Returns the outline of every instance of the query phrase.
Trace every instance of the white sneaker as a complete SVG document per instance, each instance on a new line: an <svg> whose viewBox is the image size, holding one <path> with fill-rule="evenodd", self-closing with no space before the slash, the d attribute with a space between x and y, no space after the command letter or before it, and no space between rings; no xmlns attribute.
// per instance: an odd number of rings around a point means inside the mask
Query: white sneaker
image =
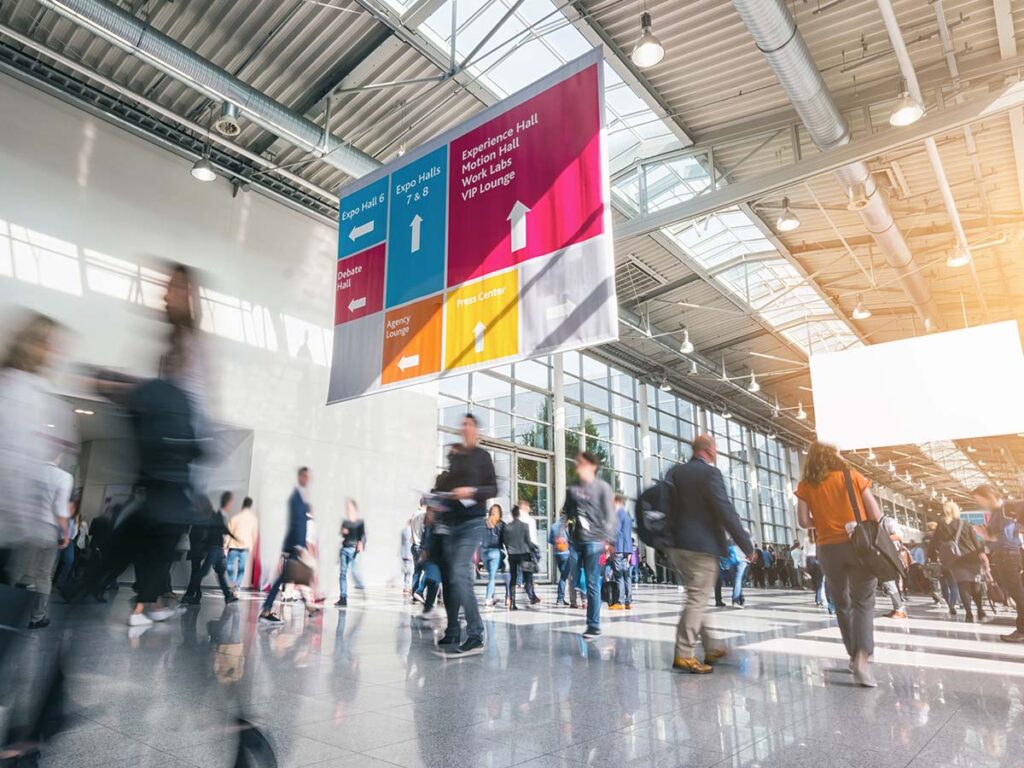
<svg viewBox="0 0 1024 768"><path fill-rule="evenodd" d="M134 613L129 616L128 625L131 627L146 627L154 625L154 621L144 613Z"/></svg>
<svg viewBox="0 0 1024 768"><path fill-rule="evenodd" d="M145 615L153 621L157 622L161 622L171 618L177 615L177 612L175 608L160 608L145 612Z"/></svg>

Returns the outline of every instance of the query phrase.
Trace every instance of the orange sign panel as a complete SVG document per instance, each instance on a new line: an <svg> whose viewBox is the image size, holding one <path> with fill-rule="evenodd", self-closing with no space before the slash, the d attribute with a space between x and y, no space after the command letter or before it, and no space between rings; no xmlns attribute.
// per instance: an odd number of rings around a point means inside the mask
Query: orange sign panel
<svg viewBox="0 0 1024 768"><path fill-rule="evenodd" d="M382 384L393 383L438 372L441 365L443 295L439 294L387 312L384 321Z"/></svg>

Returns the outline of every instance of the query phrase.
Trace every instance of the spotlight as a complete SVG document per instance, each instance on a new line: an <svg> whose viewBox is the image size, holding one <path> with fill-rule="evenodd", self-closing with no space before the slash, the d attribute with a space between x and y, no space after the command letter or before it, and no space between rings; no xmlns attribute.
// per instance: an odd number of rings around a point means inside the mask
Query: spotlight
<svg viewBox="0 0 1024 768"><path fill-rule="evenodd" d="M760 385L756 379L755 373L752 370L750 380L747 387L747 391L751 393L758 393L761 389Z"/></svg>
<svg viewBox="0 0 1024 768"><path fill-rule="evenodd" d="M955 269L968 265L972 261L972 257L969 251L961 247L959 247L951 253L946 262L947 267Z"/></svg>
<svg viewBox="0 0 1024 768"><path fill-rule="evenodd" d="M694 352L694 346L690 339L688 329L684 327L682 330L683 334L683 339L679 348L680 353L685 354L690 354Z"/></svg>
<svg viewBox="0 0 1024 768"><path fill-rule="evenodd" d="M665 54L664 47L652 31L653 24L651 14L646 11L641 14L641 23L642 33L631 54L631 60L638 67L642 69L654 66L661 62Z"/></svg>
<svg viewBox="0 0 1024 768"><path fill-rule="evenodd" d="M779 232L790 232L795 230L799 227L801 223L799 219L790 208L789 197L783 197L783 209L776 221L776 227Z"/></svg>
<svg viewBox="0 0 1024 768"><path fill-rule="evenodd" d="M862 296L858 296L858 302L852 313L852 318L859 321L866 320L872 316L872 312L864 306Z"/></svg>
<svg viewBox="0 0 1024 768"><path fill-rule="evenodd" d="M209 182L216 179L216 173L212 164L206 157L202 157L193 165L190 171L192 177L201 182Z"/></svg>
<svg viewBox="0 0 1024 768"><path fill-rule="evenodd" d="M906 91L903 91L899 96L889 116L889 124L895 127L904 127L912 124L918 121L924 114L924 106Z"/></svg>
<svg viewBox="0 0 1024 768"><path fill-rule="evenodd" d="M803 407L802 402L800 402L799 405L798 410L796 414L796 419L802 421L807 419L807 414Z"/></svg>

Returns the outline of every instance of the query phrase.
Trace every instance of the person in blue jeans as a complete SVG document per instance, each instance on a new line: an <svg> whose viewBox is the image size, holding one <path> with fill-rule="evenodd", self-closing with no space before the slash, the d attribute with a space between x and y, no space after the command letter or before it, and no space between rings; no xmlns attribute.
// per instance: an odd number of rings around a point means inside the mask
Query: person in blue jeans
<svg viewBox="0 0 1024 768"><path fill-rule="evenodd" d="M631 563L633 556L633 521L625 507L625 497L620 494L615 494L615 500L617 520L616 530L614 564L613 572L618 584L618 601L609 606L609 610L630 610L632 606L632 590Z"/></svg>
<svg viewBox="0 0 1024 768"><path fill-rule="evenodd" d="M571 582L571 569L574 564L567 526L567 522L564 516L560 516L553 524L549 532L548 542L555 557L558 574L556 605L571 605L575 608L576 600L574 590L570 595L570 603L566 603L565 596L566 588Z"/></svg>
<svg viewBox="0 0 1024 768"><path fill-rule="evenodd" d="M347 583L350 570L356 587L362 591L364 587L357 571L354 567L356 558L365 549L366 541L366 529L364 521L359 518L359 511L356 502L349 497L346 501L346 519L342 522L341 531L342 540L340 552L340 596L335 605L342 608L347 605L348 598Z"/></svg>
<svg viewBox="0 0 1024 768"><path fill-rule="evenodd" d="M731 578L732 582L732 606L740 608L744 607L743 585L746 573L749 567L749 562L741 549L733 543L729 543L729 555L720 559L720 569L719 578L715 589L716 607L724 607L725 603L721 600L722 585Z"/></svg>
<svg viewBox="0 0 1024 768"><path fill-rule="evenodd" d="M505 524L502 520L502 507L498 504L493 504L490 508L484 531L482 550L482 559L488 576L485 597L485 606L491 608L495 605L494 595L496 580L503 556L502 552Z"/></svg>
<svg viewBox="0 0 1024 768"><path fill-rule="evenodd" d="M443 523L448 530L443 547L444 559L442 574L447 622L444 635L438 644L440 652L445 655L461 656L482 654L484 650L483 623L474 589L475 569L473 556L483 540L486 512L485 503L497 495L497 479L490 453L479 445L479 426L475 415L468 413L463 416L461 428L462 443L449 449L449 469L438 479L437 490L450 494L451 502L443 513ZM459 620L460 611L466 615L466 638L462 641L462 631Z"/></svg>
<svg viewBox="0 0 1024 768"><path fill-rule="evenodd" d="M617 518L614 506L614 494L608 483L598 477L599 459L589 451L581 451L576 458L576 479L567 489L564 512L571 528L573 545L585 576L587 597L587 626L583 634L585 641L600 637L601 578L600 559L606 544L614 539Z"/></svg>

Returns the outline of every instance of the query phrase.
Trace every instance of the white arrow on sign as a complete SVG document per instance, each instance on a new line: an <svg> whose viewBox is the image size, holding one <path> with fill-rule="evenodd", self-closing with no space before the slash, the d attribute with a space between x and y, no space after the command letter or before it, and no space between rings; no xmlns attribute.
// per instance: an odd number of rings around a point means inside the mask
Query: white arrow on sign
<svg viewBox="0 0 1024 768"><path fill-rule="evenodd" d="M567 317L575 310L576 306L571 300L567 299L560 304L551 306L546 309L546 319L550 321Z"/></svg>
<svg viewBox="0 0 1024 768"><path fill-rule="evenodd" d="M480 320L474 327L473 331L475 338L475 352L480 353L484 351L484 335L486 327Z"/></svg>
<svg viewBox="0 0 1024 768"><path fill-rule="evenodd" d="M375 224L372 220L352 228L348 236L351 241L353 241L365 235L373 233Z"/></svg>
<svg viewBox="0 0 1024 768"><path fill-rule="evenodd" d="M517 200L506 219L510 222L511 236L511 251L515 252L526 247L527 240L526 219L526 215L531 209L524 204Z"/></svg>
<svg viewBox="0 0 1024 768"><path fill-rule="evenodd" d="M409 368L415 367L419 365L419 354L414 354L416 355L402 356L396 366L403 372Z"/></svg>
<svg viewBox="0 0 1024 768"><path fill-rule="evenodd" d="M420 249L420 241L422 217L417 213L413 218L410 224L411 232L411 242L410 253L417 253Z"/></svg>
<svg viewBox="0 0 1024 768"><path fill-rule="evenodd" d="M366 297L361 297L359 298L355 298L350 301L348 305L348 309L350 313L363 308L366 306Z"/></svg>

